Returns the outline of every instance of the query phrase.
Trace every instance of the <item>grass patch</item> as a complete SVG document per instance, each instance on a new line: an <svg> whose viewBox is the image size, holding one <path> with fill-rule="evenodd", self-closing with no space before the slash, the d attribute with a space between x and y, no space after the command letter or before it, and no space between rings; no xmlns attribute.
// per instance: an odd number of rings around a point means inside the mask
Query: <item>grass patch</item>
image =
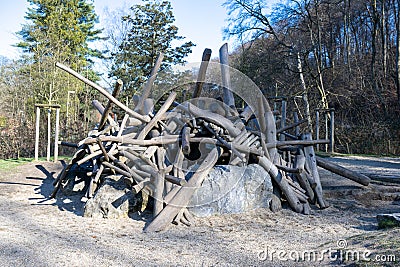
<svg viewBox="0 0 400 267"><path fill-rule="evenodd" d="M0 171L10 171L19 166L33 162L34 162L34 158L20 158L18 159L1 159L0 162ZM68 161L69 157L63 156L57 158L60 160ZM39 157L39 162L46 161L46 157L41 157L40 159ZM53 161L55 159L51 157L49 161Z"/></svg>
<svg viewBox="0 0 400 267"><path fill-rule="evenodd" d="M29 163L35 160L32 158L20 158L18 159L6 159L0 160L0 171L7 171L11 170L16 167L21 165Z"/></svg>

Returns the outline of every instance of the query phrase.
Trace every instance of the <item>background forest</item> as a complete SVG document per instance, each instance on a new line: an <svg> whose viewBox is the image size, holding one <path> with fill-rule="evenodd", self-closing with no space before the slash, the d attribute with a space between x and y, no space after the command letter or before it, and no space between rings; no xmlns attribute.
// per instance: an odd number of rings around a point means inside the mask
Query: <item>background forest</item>
<svg viewBox="0 0 400 267"><path fill-rule="evenodd" d="M236 40L237 47L231 47L231 65L250 77L263 91L267 97L285 96L288 100L289 111L297 111L302 118L308 117L303 103L306 98L310 104L309 114L314 122L315 109L335 108L336 151L344 153L358 153L399 155L400 149L400 0L291 0L277 5L270 11L263 0L227 0L225 6L229 17L224 30L227 39ZM97 27L98 18L94 11L93 0L27 0L32 5L26 14L27 23L18 34L22 39L17 45L24 53L19 60L0 59L0 158L22 157L32 157L34 146L34 103L61 104L61 137L70 142L77 142L97 121L96 115L90 103L94 99L103 100L96 91L55 68L55 62L61 62L94 81L106 78L110 88L116 79L124 80L123 100L129 103L131 97L146 80L159 52L165 53L163 69L184 62L194 44L178 34L170 1L145 0L125 11L111 14L108 25L103 29ZM40 155L44 155L46 142L46 123L42 123ZM108 73L99 73L95 68L96 63L107 67ZM101 43L104 49L94 49L94 43ZM174 46L176 40L180 40L180 46ZM68 148L60 152L69 155Z"/></svg>

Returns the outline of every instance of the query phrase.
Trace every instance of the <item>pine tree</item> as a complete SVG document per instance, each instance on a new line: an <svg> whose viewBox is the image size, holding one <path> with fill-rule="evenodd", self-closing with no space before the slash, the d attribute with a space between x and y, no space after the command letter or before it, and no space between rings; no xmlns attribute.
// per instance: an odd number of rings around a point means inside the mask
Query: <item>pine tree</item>
<svg viewBox="0 0 400 267"><path fill-rule="evenodd" d="M129 31L123 37L116 52L112 53L113 59L113 64L109 76L122 79L124 83L125 95L130 97L138 90L149 75L159 52L164 53L164 60L161 69L166 69L172 65L177 64L181 64L185 62L184 58L190 53L194 44L190 41L175 47L172 45L173 41L186 39L182 36L178 35L178 28L173 24L175 21L171 4L169 1L150 0L142 0L143 4L135 5L131 7L131 14L122 17L122 22Z"/></svg>
<svg viewBox="0 0 400 267"><path fill-rule="evenodd" d="M31 65L28 67L30 75L33 81L33 85L36 101L48 103L61 103L66 97L66 90L82 91L82 85L71 80L64 74L59 71L55 68L55 62L61 62L70 66L79 72L85 71L91 79L98 79L94 72L90 70L92 57L101 57L101 51L89 48L89 42L101 39L100 35L102 30L96 29L95 24L99 21L94 11L93 1L83 0L27 0L31 5L25 17L29 23L23 26L22 30L18 34L23 40L16 45L24 50L26 57L30 58Z"/></svg>

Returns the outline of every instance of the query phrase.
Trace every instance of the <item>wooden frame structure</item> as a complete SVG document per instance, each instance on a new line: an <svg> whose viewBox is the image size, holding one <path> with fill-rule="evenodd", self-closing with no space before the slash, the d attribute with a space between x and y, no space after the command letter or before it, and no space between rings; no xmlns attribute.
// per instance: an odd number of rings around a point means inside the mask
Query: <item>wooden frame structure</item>
<svg viewBox="0 0 400 267"><path fill-rule="evenodd" d="M316 109L316 121L315 125L316 129L316 139L320 139L320 115L323 114L325 119L325 139L326 139L330 140L329 144L327 144L325 144L325 152L335 153L334 152L334 135L335 137L334 128L334 113L335 109L334 108L330 108L328 109ZM319 144L316 145L316 150L319 151ZM328 150L328 145L329 145L329 149Z"/></svg>
<svg viewBox="0 0 400 267"><path fill-rule="evenodd" d="M35 104L36 113L35 142L35 161L38 161L39 155L39 147L40 125L40 108L47 109L48 115L47 132L47 161L50 161L51 147L51 114L52 108L56 110L55 136L54 145L55 143L54 152L54 162L58 162L58 148L59 126L59 115L61 106L60 105L52 104L54 105L48 104Z"/></svg>

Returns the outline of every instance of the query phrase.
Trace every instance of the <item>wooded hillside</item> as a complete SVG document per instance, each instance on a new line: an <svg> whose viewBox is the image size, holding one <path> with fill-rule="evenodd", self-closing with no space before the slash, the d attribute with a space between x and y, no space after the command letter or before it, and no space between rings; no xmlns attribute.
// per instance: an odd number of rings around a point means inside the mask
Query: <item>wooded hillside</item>
<svg viewBox="0 0 400 267"><path fill-rule="evenodd" d="M269 12L265 0L230 0L225 3L230 16L229 24L225 30L227 36L236 38L243 45L237 48L235 55L235 67L250 77L269 96L287 96L292 98L292 108L296 107L294 100L299 103L306 92L310 102L311 116L316 108L336 108L336 151L349 153L399 154L400 126L399 120L400 102L400 60L399 56L400 40L399 1L370 0L366 1L356 0L292 0L277 5Z"/></svg>
<svg viewBox="0 0 400 267"><path fill-rule="evenodd" d="M272 107L280 104L274 102L273 97L287 97L288 114L297 111L301 120L308 117L303 99L308 98L310 121L315 122L315 110L335 108L335 151L345 153L364 153L400 155L400 0L296 0L282 1L272 9L268 9L268 0L226 0L225 5L229 19L225 26L226 38L237 40L235 49L231 46L230 65L251 78L270 99ZM121 93L127 105L132 105L131 97L146 81L158 53L163 52L166 56L162 67L165 71L173 65L182 63L194 44L188 41L177 47L170 45L175 40L182 40L174 23L173 11L169 1L146 0L122 12L111 13L106 29L97 28L98 18L94 11L95 1L83 0L58 1L57 6L50 0L41 1L27 0L31 5L26 14L27 23L18 34L22 41L17 44L23 52L19 60L10 60L4 57L0 57L0 158L6 158L23 156L32 157L34 146L34 104L56 104L61 106L61 139L76 143L98 120L91 104L91 99L105 100L89 87L72 79L55 68L55 62L66 64L93 81L108 80L111 89L114 80L121 79L125 82ZM44 156L46 143L46 112L42 112L40 155ZM91 48L94 41L104 44L105 51ZM108 73L96 73L96 65L106 66ZM69 154L73 151L64 149L61 153ZM157 21L152 18L152 14L159 14ZM325 134L322 128L321 137Z"/></svg>

